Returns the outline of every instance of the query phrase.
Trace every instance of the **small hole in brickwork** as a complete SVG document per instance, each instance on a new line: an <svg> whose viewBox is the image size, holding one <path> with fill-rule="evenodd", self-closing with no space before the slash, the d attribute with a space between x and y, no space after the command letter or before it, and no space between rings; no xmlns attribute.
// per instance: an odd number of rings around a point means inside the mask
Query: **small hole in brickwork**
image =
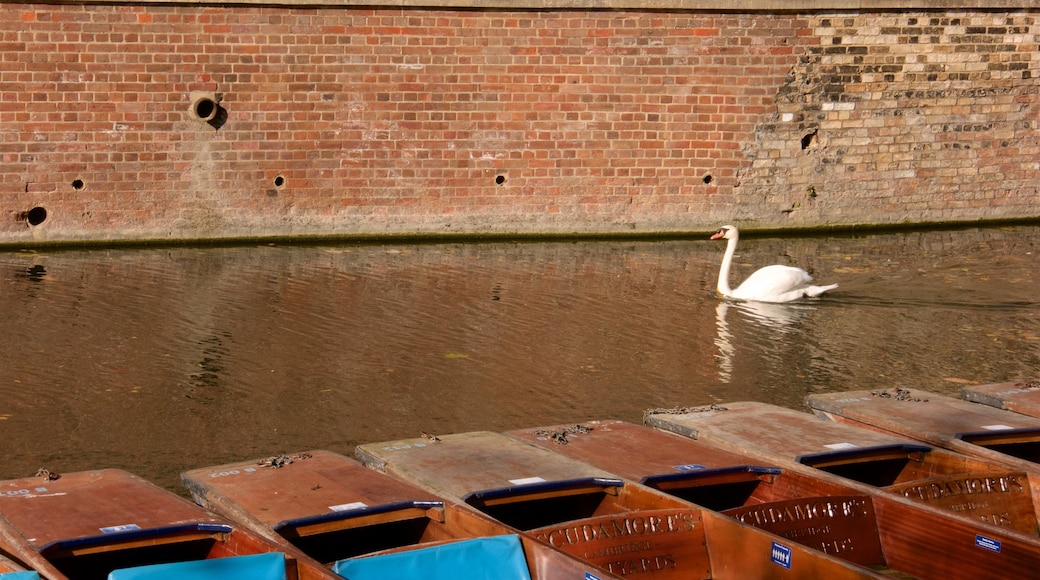
<svg viewBox="0 0 1040 580"><path fill-rule="evenodd" d="M220 93L201 91L196 91L191 93L191 105L189 110L192 116L197 120L207 124L218 130L227 122L228 114L226 110L220 104L224 96Z"/></svg>
<svg viewBox="0 0 1040 580"><path fill-rule="evenodd" d="M283 186L285 183L285 179L283 176L279 175L274 178L274 185L279 188Z"/></svg>
<svg viewBox="0 0 1040 580"><path fill-rule="evenodd" d="M495 177L495 183L498 185L502 185L506 182L506 178L505 176L500 174Z"/></svg>
<svg viewBox="0 0 1040 580"><path fill-rule="evenodd" d="M45 208L37 206L29 210L26 214L26 221L29 226L40 226L47 218L47 212Z"/></svg>
<svg viewBox="0 0 1040 580"><path fill-rule="evenodd" d="M213 100L207 99L200 99L195 106L195 113L197 117L203 120L207 120L213 117L215 113L217 105Z"/></svg>
<svg viewBox="0 0 1040 580"><path fill-rule="evenodd" d="M705 185L709 184L713 181L713 177L709 174L706 174L703 178L702 180Z"/></svg>
<svg viewBox="0 0 1040 580"><path fill-rule="evenodd" d="M805 150L814 145L816 141L817 131L815 130L802 137L801 142L801 149Z"/></svg>
<svg viewBox="0 0 1040 580"><path fill-rule="evenodd" d="M81 190L85 186L84 182L80 179L76 179L72 181L71 185L73 189L77 190Z"/></svg>

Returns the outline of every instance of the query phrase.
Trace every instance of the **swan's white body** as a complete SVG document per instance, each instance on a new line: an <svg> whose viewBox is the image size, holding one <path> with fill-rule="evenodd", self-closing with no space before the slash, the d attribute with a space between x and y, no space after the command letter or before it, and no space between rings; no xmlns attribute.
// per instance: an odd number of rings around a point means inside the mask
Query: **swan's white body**
<svg viewBox="0 0 1040 580"><path fill-rule="evenodd" d="M729 287L729 273L739 237L739 231L734 225L724 225L710 239L728 239L727 246L720 270L717 287L718 294L733 299L775 303L790 302L806 297L816 297L829 290L835 288L837 284L822 286L811 285L813 278L804 269L782 265L773 265L764 267L756 271L735 289Z"/></svg>

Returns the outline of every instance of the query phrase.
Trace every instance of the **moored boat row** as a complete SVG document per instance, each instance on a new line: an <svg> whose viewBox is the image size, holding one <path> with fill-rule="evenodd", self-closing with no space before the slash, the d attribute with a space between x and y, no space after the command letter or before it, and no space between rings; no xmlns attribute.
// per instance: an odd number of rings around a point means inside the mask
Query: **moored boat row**
<svg viewBox="0 0 1040 580"><path fill-rule="evenodd" d="M691 413L665 413L648 416L648 424L705 442L760 458L767 458L795 469L811 468L817 477L832 480L838 478L860 489L884 490L959 515L973 523L984 522L1035 537L1038 532L1037 522L1040 517L1040 482L1035 475L1005 465L933 447L920 441L824 420L806 413L757 402L739 402Z"/></svg>
<svg viewBox="0 0 1040 580"><path fill-rule="evenodd" d="M961 397L965 400L1015 412L1033 417L1040 418L1040 380L988 384L964 387L961 392Z"/></svg>
<svg viewBox="0 0 1040 580"><path fill-rule="evenodd" d="M1010 463L941 448L945 440L864 429L765 404L737 403L648 412L646 426L614 421L425 437L358 446L355 459L321 449L192 470L181 477L196 504L122 470L103 470L0 481L0 580L25 572L49 579L285 578L457 578L480 577L549 579L642 578L924 578L1035 577L1040 567L1040 469L1029 454ZM1000 450L1020 450L1030 427L1005 417L993 431L1015 431L1019 439ZM849 421L830 400L810 398L809 404L832 419ZM835 394L844 413L861 394ZM952 404L928 392L928 399Z"/></svg>
<svg viewBox="0 0 1040 580"><path fill-rule="evenodd" d="M1024 471L1036 471L1040 455L1040 418L991 406L914 389L899 388L881 391L855 391L814 395L807 398L805 403L819 415L838 422L919 440L940 447Z"/></svg>

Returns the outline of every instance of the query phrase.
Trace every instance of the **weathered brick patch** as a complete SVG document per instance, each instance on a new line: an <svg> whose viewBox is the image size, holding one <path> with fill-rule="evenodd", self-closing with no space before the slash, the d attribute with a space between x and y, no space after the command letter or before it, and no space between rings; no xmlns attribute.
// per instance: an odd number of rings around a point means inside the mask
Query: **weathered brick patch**
<svg viewBox="0 0 1040 580"><path fill-rule="evenodd" d="M80 5L0 4L0 242L377 234L639 232L706 230L724 222L775 227L1040 217L1040 58L1036 10L848 13L749 13L300 8L258 6Z"/></svg>

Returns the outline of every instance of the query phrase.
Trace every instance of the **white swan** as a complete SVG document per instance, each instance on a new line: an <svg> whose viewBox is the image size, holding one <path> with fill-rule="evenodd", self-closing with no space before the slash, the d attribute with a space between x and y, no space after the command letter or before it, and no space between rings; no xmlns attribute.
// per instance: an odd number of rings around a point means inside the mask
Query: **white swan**
<svg viewBox="0 0 1040 580"><path fill-rule="evenodd" d="M710 239L728 239L727 246L720 270L717 287L718 293L725 297L742 300L777 303L790 302L805 297L815 297L838 286L837 284L822 286L811 285L813 278L804 269L782 265L773 265L764 267L756 271L734 290L729 285L730 268L739 237L739 231L734 225L724 225Z"/></svg>

